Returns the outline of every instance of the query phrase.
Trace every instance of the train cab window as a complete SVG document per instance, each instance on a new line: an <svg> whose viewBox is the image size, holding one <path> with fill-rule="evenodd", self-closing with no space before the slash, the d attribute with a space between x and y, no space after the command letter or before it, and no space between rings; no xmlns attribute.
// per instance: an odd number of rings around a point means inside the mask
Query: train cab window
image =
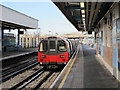
<svg viewBox="0 0 120 90"><path fill-rule="evenodd" d="M51 41L53 40L49 41L49 50L52 51L56 51L56 45L55 41Z"/></svg>
<svg viewBox="0 0 120 90"><path fill-rule="evenodd" d="M48 43L46 40L44 40L40 43L40 47L39 51L43 52L46 51L47 51L48 47L47 49Z"/></svg>
<svg viewBox="0 0 120 90"><path fill-rule="evenodd" d="M61 51L66 51L67 49L66 50L66 45L64 41L62 40L58 40L58 50Z"/></svg>

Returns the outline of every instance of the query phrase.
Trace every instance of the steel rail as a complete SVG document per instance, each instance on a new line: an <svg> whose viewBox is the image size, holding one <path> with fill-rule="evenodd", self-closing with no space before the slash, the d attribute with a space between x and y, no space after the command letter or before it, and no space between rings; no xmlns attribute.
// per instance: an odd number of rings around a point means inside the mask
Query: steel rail
<svg viewBox="0 0 120 90"><path fill-rule="evenodd" d="M16 89L26 82L27 81L37 74L44 70L44 68L42 68L38 70L28 77L26 78L22 81L17 84L9 89L10 90Z"/></svg>
<svg viewBox="0 0 120 90"><path fill-rule="evenodd" d="M0 82L3 82L11 77L12 77L18 74L19 73L24 71L40 63L37 62L33 64L19 70L6 76L2 78L0 78Z"/></svg>
<svg viewBox="0 0 120 90"><path fill-rule="evenodd" d="M13 67L11 67L4 71L2 71L2 76L1 74L0 78L3 77L7 76L9 74L16 72L16 71L26 67L27 66L32 64L36 62L34 61L32 62L26 62L23 64L18 65ZM36 61L37 61L37 60L36 59Z"/></svg>
<svg viewBox="0 0 120 90"><path fill-rule="evenodd" d="M50 71L52 72L48 72L50 73L46 75L36 86L32 88L32 90L36 90L39 89L40 86L51 76L54 72L55 71Z"/></svg>
<svg viewBox="0 0 120 90"><path fill-rule="evenodd" d="M26 60L24 61L23 61L17 64L9 66L9 68L2 69L1 71L4 72L16 67L17 67L26 63L30 61L31 60ZM35 61L37 60L33 60L31 61Z"/></svg>
<svg viewBox="0 0 120 90"><path fill-rule="evenodd" d="M21 86L20 86L18 90L20 90L27 86L29 84L41 75L46 71L44 70L38 73L38 74L31 78L31 79Z"/></svg>

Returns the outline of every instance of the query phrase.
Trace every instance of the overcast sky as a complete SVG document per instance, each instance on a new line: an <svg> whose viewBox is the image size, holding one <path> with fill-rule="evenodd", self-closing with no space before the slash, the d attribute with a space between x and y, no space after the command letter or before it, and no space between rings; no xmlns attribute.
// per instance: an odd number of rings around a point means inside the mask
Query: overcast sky
<svg viewBox="0 0 120 90"><path fill-rule="evenodd" d="M53 34L57 33L60 34L64 34L68 33L77 32L76 28L71 24L61 12L51 1L47 2L49 1L43 2L43 1L41 2L2 2L1 4L8 7L18 11L22 13L37 19L39 20L39 26L38 26L40 29L42 34ZM51 33L49 32L50 30L51 32ZM33 33L32 31L31 33Z"/></svg>

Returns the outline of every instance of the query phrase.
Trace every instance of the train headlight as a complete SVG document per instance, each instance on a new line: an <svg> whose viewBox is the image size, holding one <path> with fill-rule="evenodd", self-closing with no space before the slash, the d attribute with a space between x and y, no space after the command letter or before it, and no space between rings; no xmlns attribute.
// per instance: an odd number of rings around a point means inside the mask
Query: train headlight
<svg viewBox="0 0 120 90"><path fill-rule="evenodd" d="M60 58L65 58L65 55L60 55Z"/></svg>
<svg viewBox="0 0 120 90"><path fill-rule="evenodd" d="M46 58L46 56L45 55L41 55L41 58Z"/></svg>
<svg viewBox="0 0 120 90"><path fill-rule="evenodd" d="M41 62L40 64L42 64Z"/></svg>

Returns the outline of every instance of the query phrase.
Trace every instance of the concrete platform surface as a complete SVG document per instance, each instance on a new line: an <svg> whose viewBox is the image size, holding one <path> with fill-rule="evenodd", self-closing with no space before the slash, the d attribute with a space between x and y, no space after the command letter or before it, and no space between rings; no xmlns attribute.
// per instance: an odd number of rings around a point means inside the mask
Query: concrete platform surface
<svg viewBox="0 0 120 90"><path fill-rule="evenodd" d="M75 61L72 67L70 72L67 77L62 87L60 88L117 88L118 90L119 86L119 82L111 75L109 71L96 60L95 54L95 50L85 45L80 45L80 49Z"/></svg>
<svg viewBox="0 0 120 90"><path fill-rule="evenodd" d="M15 51L3 52L2 54L2 58L10 56L16 55L20 54L25 53L36 51L39 49L35 48L28 48L26 49L20 49Z"/></svg>
<svg viewBox="0 0 120 90"><path fill-rule="evenodd" d="M13 51L6 52L2 52L2 55L0 52L0 61L6 60L11 58L15 58L16 57L30 54L38 51L38 49L36 48L30 48L26 49L21 49Z"/></svg>

